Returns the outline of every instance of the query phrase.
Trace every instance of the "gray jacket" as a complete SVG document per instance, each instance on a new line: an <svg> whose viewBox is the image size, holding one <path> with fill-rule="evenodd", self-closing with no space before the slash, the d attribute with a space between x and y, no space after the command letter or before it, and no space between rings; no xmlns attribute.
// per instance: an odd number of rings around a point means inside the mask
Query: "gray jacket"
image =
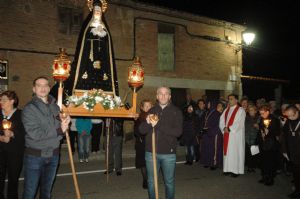
<svg viewBox="0 0 300 199"><path fill-rule="evenodd" d="M59 114L60 110L58 106L55 102L55 99L51 96L48 97L48 104L45 104L42 100L35 96L34 96L32 100L25 106L22 112L22 119L25 129L26 133L25 138L25 145L27 148L31 148L44 151L45 150L53 150L59 147L63 134L61 127L61 123L60 121Z"/></svg>

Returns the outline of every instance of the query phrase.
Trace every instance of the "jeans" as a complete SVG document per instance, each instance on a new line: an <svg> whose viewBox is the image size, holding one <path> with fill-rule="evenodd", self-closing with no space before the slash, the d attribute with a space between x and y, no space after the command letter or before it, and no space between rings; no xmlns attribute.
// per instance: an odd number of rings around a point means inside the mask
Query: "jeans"
<svg viewBox="0 0 300 199"><path fill-rule="evenodd" d="M186 151L185 149L186 153L186 161L192 163L193 163L194 157L194 153L195 155L194 150L194 146L192 145L188 146L186 146Z"/></svg>
<svg viewBox="0 0 300 199"><path fill-rule="evenodd" d="M87 159L89 156L90 138L92 136L85 134L86 135L79 134L78 137L79 138L78 141L79 157L79 159Z"/></svg>
<svg viewBox="0 0 300 199"><path fill-rule="evenodd" d="M27 155L24 155L24 166L23 164L24 172L24 188L23 195L22 199L34 199L37 192L38 187L40 182L40 199L49 199L51 198L51 194L52 188L56 173L59 159L59 155L55 155L51 157L40 157L29 155L25 154Z"/></svg>
<svg viewBox="0 0 300 199"><path fill-rule="evenodd" d="M165 185L165 187L166 199L174 199L175 197L175 176L176 158L176 154L156 154L157 160L157 173L161 167L162 172ZM152 153L150 152L146 152L145 155L146 164L148 179L148 191L149 199L155 199L154 181L153 164Z"/></svg>

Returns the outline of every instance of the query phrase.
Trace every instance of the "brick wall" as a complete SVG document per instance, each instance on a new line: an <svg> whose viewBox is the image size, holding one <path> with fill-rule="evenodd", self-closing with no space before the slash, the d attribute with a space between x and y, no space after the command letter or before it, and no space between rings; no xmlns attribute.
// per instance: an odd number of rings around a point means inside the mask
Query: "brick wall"
<svg viewBox="0 0 300 199"><path fill-rule="evenodd" d="M144 5L128 1L115 0L111 2L105 15L112 35L117 66L117 72L120 85L120 94L123 99L126 92L130 91L127 84L127 67L132 64L132 59L134 55L140 56L146 73L146 78L157 77L170 79L163 81L168 86L173 87L170 82L174 82L182 87L190 80L199 81L201 85L193 85L189 87L195 99L201 96L206 88L216 85L214 89L221 90L223 94L230 93L233 89L229 80L229 76L234 65L239 75L242 64L241 59L241 53L236 54L233 46L222 42L208 40L200 37L204 35L217 38L224 39L225 35L230 36L236 43L241 41L240 35L244 27L226 22L174 11ZM51 77L51 66L53 58L59 47L67 48L68 54L74 54L78 35L68 35L59 33L58 26L59 21L56 1L28 1L24 4L23 0L0 1L0 50L0 59L7 59L9 63L9 89L16 90L20 98L20 105L23 106L31 97L32 80L39 75L47 75ZM175 49L176 69L172 72L163 72L158 70L157 63L157 24L162 22L170 24L175 26ZM156 86L160 85L155 82L151 82L139 91L138 100L149 98L154 100ZM33 51L37 53L20 52L20 50ZM84 14L89 12L84 6ZM134 38L134 28L136 33Z"/></svg>

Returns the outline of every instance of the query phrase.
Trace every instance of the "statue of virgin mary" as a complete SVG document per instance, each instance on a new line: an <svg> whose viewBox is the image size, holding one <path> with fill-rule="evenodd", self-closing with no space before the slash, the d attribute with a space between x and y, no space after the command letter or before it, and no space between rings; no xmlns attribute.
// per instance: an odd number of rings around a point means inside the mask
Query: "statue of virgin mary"
<svg viewBox="0 0 300 199"><path fill-rule="evenodd" d="M83 24L78 40L74 59L72 63L70 78L65 83L65 91L70 95L94 89L100 89L109 94L118 95L118 85L115 62L114 58L114 54L111 36L103 14L107 8L107 4L105 0L95 0L91 1L87 1L90 3L89 7L91 11Z"/></svg>

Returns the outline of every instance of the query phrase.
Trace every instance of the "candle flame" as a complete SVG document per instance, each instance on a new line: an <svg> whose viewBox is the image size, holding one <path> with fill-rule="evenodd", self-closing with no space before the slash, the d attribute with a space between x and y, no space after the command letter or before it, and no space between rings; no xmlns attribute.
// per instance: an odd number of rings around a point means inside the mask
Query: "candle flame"
<svg viewBox="0 0 300 199"><path fill-rule="evenodd" d="M151 120L155 122L159 121L158 115L154 114L151 114L149 115L150 119Z"/></svg>
<svg viewBox="0 0 300 199"><path fill-rule="evenodd" d="M12 125L11 121L4 119L2 122L3 129L7 130L11 128L11 123Z"/></svg>
<svg viewBox="0 0 300 199"><path fill-rule="evenodd" d="M264 122L264 125L268 128L269 125L271 121L270 119L264 119L263 124Z"/></svg>

